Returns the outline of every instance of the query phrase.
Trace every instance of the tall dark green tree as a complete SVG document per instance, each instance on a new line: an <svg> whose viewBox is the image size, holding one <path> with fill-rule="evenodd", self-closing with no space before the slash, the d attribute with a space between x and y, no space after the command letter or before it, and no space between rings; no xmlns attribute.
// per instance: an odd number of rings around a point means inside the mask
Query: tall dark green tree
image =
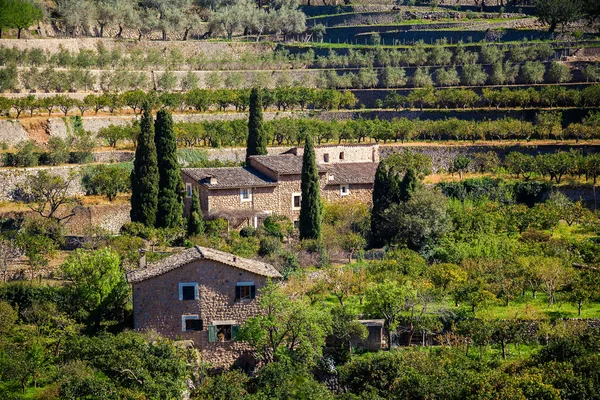
<svg viewBox="0 0 600 400"><path fill-rule="evenodd" d="M180 226L183 212L182 193L183 185L179 163L177 157L177 145L176 138L173 127L173 121L171 113L165 109L161 109L157 114L155 126L156 133L155 138L159 176L158 208L156 220L157 227L166 228L171 228Z"/></svg>
<svg viewBox="0 0 600 400"><path fill-rule="evenodd" d="M194 236L203 234L205 230L205 226L202 213L198 194L197 190L194 189L192 193L191 205L188 217L187 226L187 230L188 236Z"/></svg>
<svg viewBox="0 0 600 400"><path fill-rule="evenodd" d="M299 223L299 229L300 239L321 239L321 234L322 212L321 208L319 176L314 148L314 141L312 137L308 136L305 143L304 150L301 180L301 188L302 196Z"/></svg>
<svg viewBox="0 0 600 400"><path fill-rule="evenodd" d="M140 125L140 132L137 145L131 179L132 194L131 199L131 210L130 214L132 222L140 222L147 226L154 226L156 221L159 187L159 177L157 155L154 139L154 126L151 105L146 101L143 107L143 113Z"/></svg>
<svg viewBox="0 0 600 400"><path fill-rule="evenodd" d="M248 131L247 148L246 159L253 155L264 155L268 153L266 148L267 142L266 133L263 125L262 104L261 91L255 88L253 88L250 95Z"/></svg>
<svg viewBox="0 0 600 400"><path fill-rule="evenodd" d="M409 200L414 192L421 183L418 178L416 172L410 167L405 173L399 186L399 201L405 202Z"/></svg>
<svg viewBox="0 0 600 400"><path fill-rule="evenodd" d="M402 180L397 170L387 160L383 160L379 164L376 172L373 193L373 206L371 218L372 245L377 247L385 244L391 239L383 227L385 226L384 213L391 205L401 201L401 192Z"/></svg>

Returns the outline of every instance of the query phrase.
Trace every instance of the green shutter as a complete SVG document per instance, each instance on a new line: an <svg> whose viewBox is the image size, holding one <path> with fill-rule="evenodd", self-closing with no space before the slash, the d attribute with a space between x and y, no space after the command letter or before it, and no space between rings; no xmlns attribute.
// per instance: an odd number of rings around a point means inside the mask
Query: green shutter
<svg viewBox="0 0 600 400"><path fill-rule="evenodd" d="M208 326L208 341L209 343L213 343L217 341L217 329L215 325L212 325Z"/></svg>
<svg viewBox="0 0 600 400"><path fill-rule="evenodd" d="M231 336L232 340L237 340L237 338L239 327L238 325L233 325L232 328L231 332Z"/></svg>

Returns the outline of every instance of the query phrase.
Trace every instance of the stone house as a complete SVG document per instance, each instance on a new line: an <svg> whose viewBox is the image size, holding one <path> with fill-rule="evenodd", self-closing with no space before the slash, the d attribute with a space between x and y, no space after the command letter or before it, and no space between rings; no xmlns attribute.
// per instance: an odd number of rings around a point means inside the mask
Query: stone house
<svg viewBox="0 0 600 400"><path fill-rule="evenodd" d="M168 338L193 341L194 347L200 350L203 360L209 362L213 368L226 368L234 364L244 368L252 369L256 365L249 346L235 340L239 325L260 312L257 300L259 290L267 284L268 280L281 280L281 274L271 265L212 249L196 246L139 269L129 272L126 278L133 288L134 328L139 331L153 330Z"/></svg>
<svg viewBox="0 0 600 400"><path fill-rule="evenodd" d="M247 167L217 168L182 168L183 181L186 187L186 211L191 203L192 190L198 190L202 211L207 217L224 217L235 228L245 224L257 227L269 214L276 214L288 217L296 224L299 217L301 197L302 148L294 148L283 154L250 157ZM347 199L362 201L367 203L371 202L375 171L379 161L378 145L343 145L320 146L315 149L323 199L331 202Z"/></svg>

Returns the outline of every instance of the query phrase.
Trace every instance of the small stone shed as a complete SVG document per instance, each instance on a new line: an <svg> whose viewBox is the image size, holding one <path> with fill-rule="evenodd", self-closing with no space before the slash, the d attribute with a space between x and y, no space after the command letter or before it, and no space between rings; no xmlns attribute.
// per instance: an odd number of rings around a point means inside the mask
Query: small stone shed
<svg viewBox="0 0 600 400"><path fill-rule="evenodd" d="M383 329L385 320L381 319L376 319L372 320L359 320L360 323L367 328L368 332L367 339L351 338L351 343L352 347L357 347L365 349L368 351L376 351L380 350L383 346L383 338L384 340Z"/></svg>
<svg viewBox="0 0 600 400"><path fill-rule="evenodd" d="M203 359L211 364L213 368L227 368L236 363L243 368L253 369L252 349L245 344L237 341L236 337L239 326L249 318L260 313L257 300L261 288L268 284L268 280L279 280L283 277L274 267L268 264L208 248L196 246L139 269L129 272L126 278L133 287L134 328L139 331L153 330L166 337L173 339L190 340L201 352Z"/></svg>

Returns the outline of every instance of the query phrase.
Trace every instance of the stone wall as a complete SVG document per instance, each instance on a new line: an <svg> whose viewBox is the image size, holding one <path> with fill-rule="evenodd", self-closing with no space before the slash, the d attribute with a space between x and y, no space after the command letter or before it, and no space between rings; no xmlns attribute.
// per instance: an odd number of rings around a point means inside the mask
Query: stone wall
<svg viewBox="0 0 600 400"><path fill-rule="evenodd" d="M237 61L244 53L251 52L257 54L270 53L273 48L271 44L265 43L232 42L180 41L172 40L167 42L163 41L147 40L141 41L112 39L106 38L73 38L39 39L0 39L0 46L22 50L26 49L39 48L51 54L57 53L61 47L71 52L77 52L81 50L97 50L98 43L102 43L105 48L110 51L116 48L120 48L124 55L136 49L141 49L145 51L152 49L168 54L174 48L180 50L186 58L195 55L201 55L208 59L213 58L221 59L226 57Z"/></svg>
<svg viewBox="0 0 600 400"><path fill-rule="evenodd" d="M219 321L227 321L227 324L238 325L260 312L257 299L235 302L236 282L254 282L257 294L267 281L265 277L220 263L208 260L199 260L152 278L133 284L134 328L139 331L154 330L165 337L176 339L192 340L196 348L200 349L204 361L209 362L212 367L228 367L249 348L241 342L235 341L208 343L208 326ZM198 300L179 301L179 290L177 285L182 282L198 282ZM204 331L182 331L182 319L183 315L196 315L203 321Z"/></svg>
<svg viewBox="0 0 600 400"><path fill-rule="evenodd" d="M60 176L64 179L68 179L71 174L78 174L81 170L83 166L77 165L72 166L43 167L27 168L12 168L0 169L0 201L10 201L15 200L16 193L15 192L18 186L26 184L28 176L36 175L41 170L47 171L51 174ZM85 195L85 191L81 184L79 177L75 177L72 182L68 191L69 196Z"/></svg>
<svg viewBox="0 0 600 400"><path fill-rule="evenodd" d="M0 144L4 143L10 147L13 147L19 143L25 141L29 139L27 132L19 122L20 121L6 120L0 120Z"/></svg>
<svg viewBox="0 0 600 400"><path fill-rule="evenodd" d="M340 185L333 185L327 184L322 190L323 197L329 202L348 201L356 201L365 203L371 205L372 201L373 184L348 184L349 194L344 196L341 195L340 189Z"/></svg>
<svg viewBox="0 0 600 400"><path fill-rule="evenodd" d="M432 144L427 146L419 145L380 145L380 157L383 159L394 153L400 153L406 151L412 151L428 155L432 159L433 172L442 171L447 171L452 164L457 155L462 154L471 156L476 153L484 153L490 151L495 152L502 161L509 152L519 152L532 155L552 153L559 151L580 150L584 152L584 154L600 152L600 145L531 145L523 144L507 143L504 145L475 145L471 144L459 145L442 145Z"/></svg>

